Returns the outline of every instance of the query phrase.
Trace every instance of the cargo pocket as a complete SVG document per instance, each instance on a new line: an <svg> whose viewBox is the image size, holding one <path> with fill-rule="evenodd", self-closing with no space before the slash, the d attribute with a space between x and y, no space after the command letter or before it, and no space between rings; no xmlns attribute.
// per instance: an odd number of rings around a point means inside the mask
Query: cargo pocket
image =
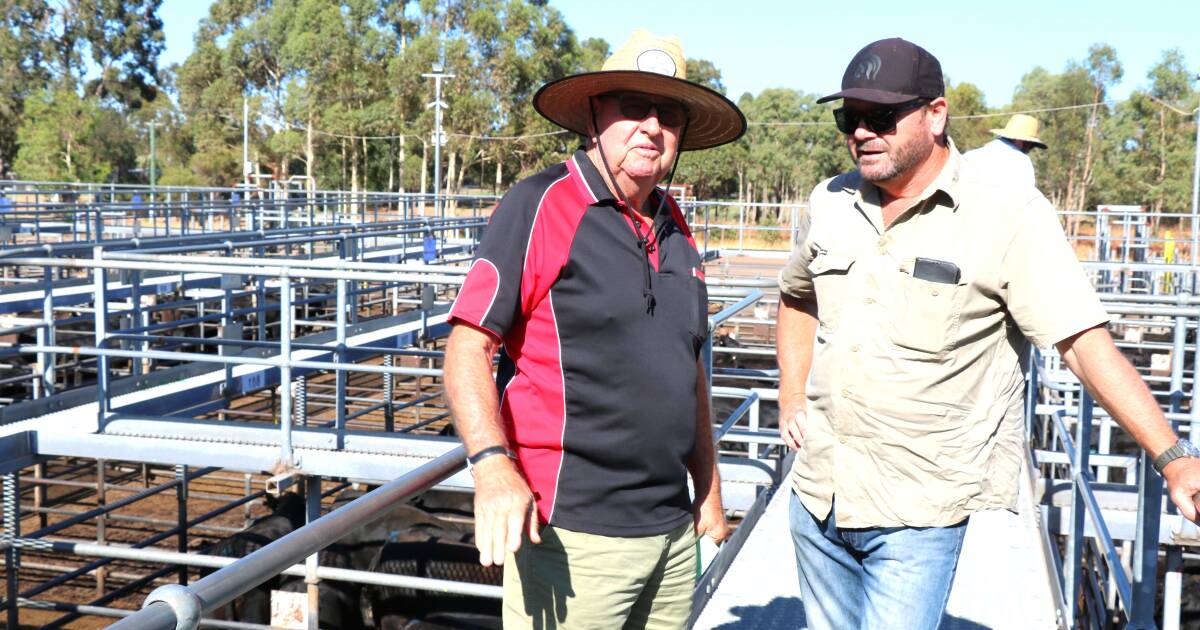
<svg viewBox="0 0 1200 630"><path fill-rule="evenodd" d="M820 327L825 332L836 331L849 290L849 284L846 280L849 272L855 261L853 257L827 252L823 252L814 257L809 264L809 271L812 276L818 304L818 316Z"/></svg>

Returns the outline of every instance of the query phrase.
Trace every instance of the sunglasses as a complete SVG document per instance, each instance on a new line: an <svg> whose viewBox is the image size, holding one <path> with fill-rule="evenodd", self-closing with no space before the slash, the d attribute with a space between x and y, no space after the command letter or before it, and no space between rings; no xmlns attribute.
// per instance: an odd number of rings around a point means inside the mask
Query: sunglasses
<svg viewBox="0 0 1200 630"><path fill-rule="evenodd" d="M655 101L641 95L625 94L604 94L599 97L617 101L620 114L624 119L641 121L648 117L651 111L655 110L658 121L662 126L674 128L681 128L687 119L687 109L682 105L672 101Z"/></svg>
<svg viewBox="0 0 1200 630"><path fill-rule="evenodd" d="M909 102L887 107L876 107L866 111L855 110L844 107L837 108L833 112L836 125L839 131L847 135L853 134L860 124L864 124L871 132L878 134L888 133L896 128L898 118L902 114L924 106L929 102L925 99L917 99Z"/></svg>

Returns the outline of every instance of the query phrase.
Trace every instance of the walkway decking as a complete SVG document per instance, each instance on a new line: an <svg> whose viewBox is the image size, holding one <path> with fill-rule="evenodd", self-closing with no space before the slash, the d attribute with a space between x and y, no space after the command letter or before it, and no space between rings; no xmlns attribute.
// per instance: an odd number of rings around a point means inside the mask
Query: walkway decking
<svg viewBox="0 0 1200 630"><path fill-rule="evenodd" d="M1036 502L1031 499L1031 485L1023 475L1019 515L1000 510L978 513L971 519L942 630L1037 630L1057 627L1056 613L1038 527ZM694 626L698 630L792 630L807 627L788 526L789 488L781 486Z"/></svg>

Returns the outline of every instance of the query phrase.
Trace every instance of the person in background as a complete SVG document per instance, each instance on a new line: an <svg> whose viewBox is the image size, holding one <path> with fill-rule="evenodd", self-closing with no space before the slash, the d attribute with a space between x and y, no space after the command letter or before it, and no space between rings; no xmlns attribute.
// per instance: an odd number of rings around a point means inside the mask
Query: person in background
<svg viewBox="0 0 1200 630"><path fill-rule="evenodd" d="M689 617L695 578L697 535L719 542L728 537L712 435L707 378L699 353L708 334L707 294L701 260L680 209L666 192L679 154L736 141L746 130L745 118L732 101L687 79L680 41L639 30L595 72L574 75L545 84L534 97L534 107L549 120L586 138L586 145L565 161L517 183L496 208L451 314L453 328L446 351L445 382L455 424L467 450L475 480L476 541L482 565L504 564L504 627L509 628L684 628ZM493 356L502 348L496 383L492 379ZM696 498L688 497L689 472Z"/></svg>
<svg viewBox="0 0 1200 630"><path fill-rule="evenodd" d="M1031 160L1028 155L1034 148L1045 149L1047 145L1039 139L1039 123L1037 119L1025 114L1015 114L1008 121L1004 128L989 130L998 137L981 147L964 153L964 157L979 168L989 171L1000 180L1023 186L1036 187L1035 171Z"/></svg>

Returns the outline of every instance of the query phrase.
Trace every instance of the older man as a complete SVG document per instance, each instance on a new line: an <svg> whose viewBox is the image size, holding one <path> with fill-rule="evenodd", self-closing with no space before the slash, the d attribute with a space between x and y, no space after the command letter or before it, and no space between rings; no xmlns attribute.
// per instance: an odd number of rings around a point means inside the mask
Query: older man
<svg viewBox="0 0 1200 630"><path fill-rule="evenodd" d="M872 42L855 56L844 74L841 91L820 100L844 99L833 115L858 169L818 184L792 257L780 278L782 301L778 319L781 431L788 446L798 450L792 472L792 531L809 628L936 628L942 618L968 518L976 510L1015 507L1023 444L1022 375L1018 357L1027 338L1041 348L1056 347L1075 374L1143 448L1153 455L1182 514L1195 521L1200 465L1195 448L1176 436L1140 377L1115 347L1104 325L1108 319L1065 239L1053 207L1035 188L1006 185L962 158L945 132L948 113L939 61L924 49L899 38Z"/></svg>
<svg viewBox="0 0 1200 630"><path fill-rule="evenodd" d="M505 564L504 624L506 628L681 628L687 623L694 580L696 535L706 535L718 541L728 537L713 446L706 379L698 353L707 334L707 296L700 258L679 208L658 184L672 171L680 151L707 148L735 140L745 132L745 118L728 99L686 79L684 59L678 40L638 31L596 72L567 77L542 86L533 103L542 116L586 138L586 146L566 161L516 184L497 207L451 314L454 325L447 348L445 376L450 403L475 476L476 540L482 564ZM492 382L492 358L502 348L497 385ZM695 499L688 497L688 472L694 481Z"/></svg>

